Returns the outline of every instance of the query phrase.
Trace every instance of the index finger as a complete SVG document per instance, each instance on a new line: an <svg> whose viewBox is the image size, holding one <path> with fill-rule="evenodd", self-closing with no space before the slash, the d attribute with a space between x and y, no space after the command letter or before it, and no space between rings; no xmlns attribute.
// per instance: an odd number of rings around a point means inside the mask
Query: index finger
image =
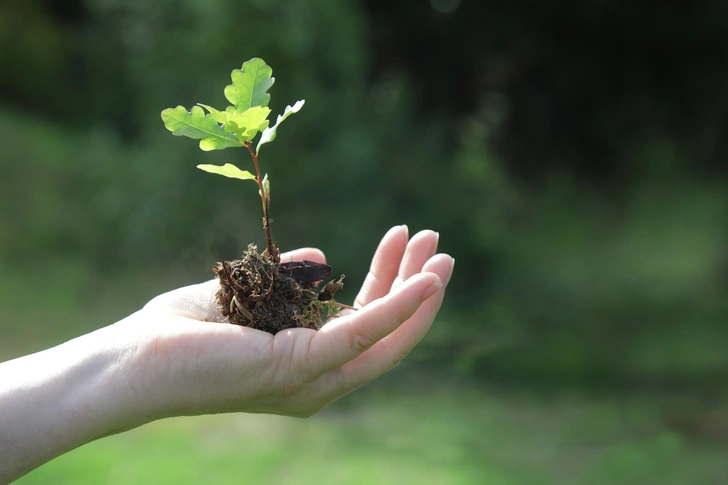
<svg viewBox="0 0 728 485"><path fill-rule="evenodd" d="M362 354L377 342L391 333L410 318L419 309L423 302L437 292L443 285L438 276L433 273L422 273L409 279L388 295L370 304L356 312L336 319L325 325L311 338L303 368L307 369L313 379L333 369L338 368Z"/></svg>
<svg viewBox="0 0 728 485"><path fill-rule="evenodd" d="M355 300L355 306L359 308L385 295L389 292L396 277L408 242L408 229L406 225L392 227L382 239L376 250L368 273L360 291Z"/></svg>

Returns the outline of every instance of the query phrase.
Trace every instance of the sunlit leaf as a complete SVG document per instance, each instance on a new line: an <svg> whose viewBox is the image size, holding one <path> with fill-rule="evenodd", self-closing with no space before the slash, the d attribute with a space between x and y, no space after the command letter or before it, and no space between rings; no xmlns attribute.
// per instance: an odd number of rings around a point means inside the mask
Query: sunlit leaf
<svg viewBox="0 0 728 485"><path fill-rule="evenodd" d="M235 105L235 110L241 113L244 112L250 108L258 106L267 107L270 100L270 96L267 92L273 84L272 70L262 59L254 58L244 63L241 70L233 70L231 76L233 83L225 88L224 93L229 102Z"/></svg>
<svg viewBox="0 0 728 485"><path fill-rule="evenodd" d="M194 139L200 139L200 148L205 151L209 151L214 150L241 146L241 143L236 139L235 135L227 131L217 123L211 115L206 115L201 107L195 105L189 113L182 105L175 108L170 108L162 111L161 116L167 129L177 136L185 136Z"/></svg>
<svg viewBox="0 0 728 485"><path fill-rule="evenodd" d="M210 173L222 175L226 177L244 180L255 180L257 177L248 171L239 169L239 168L232 164L227 163L226 165L220 166L207 164L197 165L197 168Z"/></svg>
<svg viewBox="0 0 728 485"><path fill-rule="evenodd" d="M240 141L248 141L255 137L257 133L266 129L269 123L267 118L271 110L266 107L257 107L250 108L242 113L226 113L226 120L225 129L235 134Z"/></svg>
<svg viewBox="0 0 728 485"><path fill-rule="evenodd" d="M214 108L204 104L198 103L198 105L206 109L217 123L224 124L227 120L227 112L222 112Z"/></svg>
<svg viewBox="0 0 728 485"><path fill-rule="evenodd" d="M278 115L277 120L274 126L266 128L263 132L256 148L256 152L257 154L263 144L273 141L276 137L278 126L288 117L292 114L298 112L303 106L306 100L300 100L292 106L287 106L282 115Z"/></svg>

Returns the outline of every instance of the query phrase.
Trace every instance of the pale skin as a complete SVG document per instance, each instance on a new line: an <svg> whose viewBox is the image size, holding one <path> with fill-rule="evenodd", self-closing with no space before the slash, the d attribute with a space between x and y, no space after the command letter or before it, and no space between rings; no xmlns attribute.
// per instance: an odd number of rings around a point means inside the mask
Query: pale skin
<svg viewBox="0 0 728 485"><path fill-rule="evenodd" d="M212 321L219 315L214 298L217 281L180 288L152 299L144 308L121 321L48 350L0 364L0 483L7 483L58 456L94 439L132 429L160 418L231 412L264 413L301 417L311 416L332 402L396 366L427 333L439 309L455 263L447 254L436 254L438 234L425 230L408 239L406 226L396 226L385 235L375 253L368 274L354 304L357 309L329 322L317 332L309 329L292 329L273 335L260 331ZM321 251L307 247L282 255L281 261L307 260L325 262Z"/></svg>

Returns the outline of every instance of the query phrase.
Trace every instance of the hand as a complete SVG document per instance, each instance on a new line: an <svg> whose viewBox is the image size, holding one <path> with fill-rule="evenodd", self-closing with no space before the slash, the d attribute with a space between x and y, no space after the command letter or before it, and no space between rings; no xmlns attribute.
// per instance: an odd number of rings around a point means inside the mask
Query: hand
<svg viewBox="0 0 728 485"><path fill-rule="evenodd" d="M141 336L136 367L129 378L139 395L139 402L152 403L151 415L167 416L239 411L281 414L292 416L309 416L345 394L379 376L399 363L427 332L439 308L452 271L453 259L445 254L435 255L439 236L430 230L421 232L408 241L406 226L391 228L383 238L374 256L370 271L355 301L355 307L359 308L329 322L318 331L298 328L281 331L275 335L248 328L210 322L221 317L214 298L218 285L216 280L175 290L155 298L143 310L116 325ZM303 260L325 262L323 254L316 249L302 249L282 255L282 261Z"/></svg>
<svg viewBox="0 0 728 485"><path fill-rule="evenodd" d="M455 262L449 255L435 255L438 234L425 230L408 241L405 226L391 228L379 245L355 305L359 309L327 323L318 332L299 328L282 331L274 336L258 330L213 322L221 317L213 298L219 284L214 281L182 288L157 297L139 311L121 321L47 350L0 364L0 479L5 484L51 459L95 439L132 428L162 417L238 411L308 416L356 388L376 378L400 362L428 331L440 305ZM305 259L324 262L324 255L316 249L302 249L283 255L284 260Z"/></svg>

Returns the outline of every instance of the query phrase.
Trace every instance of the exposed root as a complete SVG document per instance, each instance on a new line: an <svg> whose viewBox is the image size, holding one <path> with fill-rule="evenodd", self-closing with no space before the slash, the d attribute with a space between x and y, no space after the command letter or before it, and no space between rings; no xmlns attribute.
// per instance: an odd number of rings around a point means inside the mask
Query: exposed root
<svg viewBox="0 0 728 485"><path fill-rule="evenodd" d="M333 292L328 300L319 300L319 294L315 289L314 283L298 281L292 277L290 271L279 271L279 264L258 253L256 246L251 244L241 260L229 262L224 261L217 263L213 270L220 282L220 288L215 296L220 304L223 315L227 317L230 323L266 331L274 334L281 330L298 327L318 329L327 318L339 312L341 308L333 299Z"/></svg>

